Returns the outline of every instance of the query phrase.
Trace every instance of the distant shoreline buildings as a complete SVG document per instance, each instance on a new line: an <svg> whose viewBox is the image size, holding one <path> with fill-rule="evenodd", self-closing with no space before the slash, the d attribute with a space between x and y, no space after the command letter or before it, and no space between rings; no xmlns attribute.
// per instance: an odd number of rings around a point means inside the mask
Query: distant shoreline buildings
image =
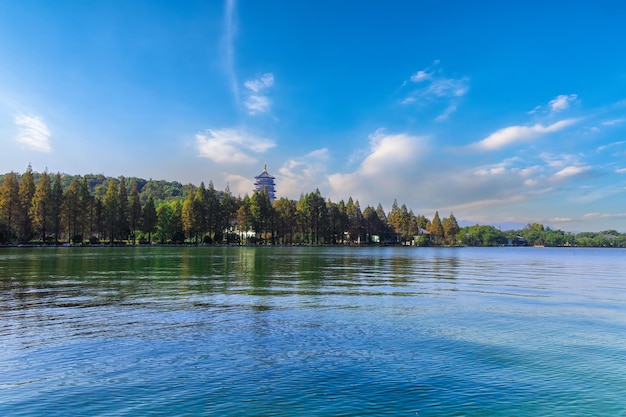
<svg viewBox="0 0 626 417"><path fill-rule="evenodd" d="M271 201L273 201L276 199L275 192L275 182L274 184L275 177L271 176L267 171L267 164L265 164L264 169L262 173L255 177L255 184L254 182L255 190L253 190L258 192L266 190Z"/></svg>

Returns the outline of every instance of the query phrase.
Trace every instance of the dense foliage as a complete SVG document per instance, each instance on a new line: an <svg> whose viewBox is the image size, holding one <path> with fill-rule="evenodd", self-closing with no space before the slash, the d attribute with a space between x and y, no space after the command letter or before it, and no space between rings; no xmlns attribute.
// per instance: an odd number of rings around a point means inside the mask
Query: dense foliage
<svg viewBox="0 0 626 417"><path fill-rule="evenodd" d="M324 198L318 190L300 196L297 201L282 197L272 202L265 191L243 196L233 196L229 190L217 191L212 184L196 186L190 184L98 175L73 176L60 174L34 173L30 166L21 176L13 172L0 176L0 244L44 243L49 244L143 243L312 244L371 244L496 246L501 245L582 246L601 246L626 247L626 236L615 231L572 234L533 224L519 231L501 231L491 226L473 226L460 228L454 215L441 219L437 211L431 220L394 201L388 214L380 205L361 210L358 200L349 199L336 202Z"/></svg>

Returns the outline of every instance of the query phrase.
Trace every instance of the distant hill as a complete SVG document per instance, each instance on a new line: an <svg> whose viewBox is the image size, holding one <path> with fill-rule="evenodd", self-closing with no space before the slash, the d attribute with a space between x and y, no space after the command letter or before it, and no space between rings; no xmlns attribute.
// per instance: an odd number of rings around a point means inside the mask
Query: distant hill
<svg viewBox="0 0 626 417"><path fill-rule="evenodd" d="M129 194L133 181L137 181L137 188L143 205L150 195L157 201L166 201L172 199L177 199L187 195L190 189L196 188L196 186L189 184L184 185L175 181L169 181L138 178L136 177L125 178L125 184ZM119 182L119 178L108 177L101 174L71 175L66 174L61 174L62 186L63 190L69 187L70 183L75 179L81 182L86 178L90 192L94 195L98 194L98 189L102 188L101 192L105 193L109 183L111 180ZM32 172L36 184L39 180L42 173ZM7 174L0 174L0 186L4 180ZM57 173L49 173L52 182ZM18 179L21 179L21 173L18 173ZM218 191L218 194L222 192Z"/></svg>
<svg viewBox="0 0 626 417"><path fill-rule="evenodd" d="M479 222L468 220L459 220L458 223L460 227L464 227L477 225L487 225L492 226L503 231L512 230L520 230L527 226L527 223L517 222L495 222L491 223Z"/></svg>

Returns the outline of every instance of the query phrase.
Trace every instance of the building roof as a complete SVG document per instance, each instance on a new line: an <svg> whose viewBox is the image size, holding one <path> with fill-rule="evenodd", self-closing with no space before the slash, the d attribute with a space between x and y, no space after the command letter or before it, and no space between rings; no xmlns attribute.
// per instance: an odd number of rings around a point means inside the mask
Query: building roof
<svg viewBox="0 0 626 417"><path fill-rule="evenodd" d="M257 176L255 176L255 179L260 178L269 178L273 179L276 177L271 176L267 171L267 166L265 163L263 172Z"/></svg>

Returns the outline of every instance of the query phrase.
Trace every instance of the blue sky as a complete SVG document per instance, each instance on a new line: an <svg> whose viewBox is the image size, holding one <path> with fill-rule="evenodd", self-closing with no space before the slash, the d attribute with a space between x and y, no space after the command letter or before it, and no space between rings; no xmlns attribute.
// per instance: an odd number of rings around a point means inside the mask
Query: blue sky
<svg viewBox="0 0 626 417"><path fill-rule="evenodd" d="M235 194L251 193L253 177L262 171L265 162L276 179L278 195L295 199L317 188L334 202L351 196L364 206L382 204L388 211L394 199L431 219L435 212L477 222L536 222L571 231L614 229L626 233L626 55L624 51L626 5L616 1L523 2L461 1L223 1L0 1L0 172L23 172L30 162L35 170L75 174L98 173L198 183L212 181L219 190L228 186Z"/></svg>

